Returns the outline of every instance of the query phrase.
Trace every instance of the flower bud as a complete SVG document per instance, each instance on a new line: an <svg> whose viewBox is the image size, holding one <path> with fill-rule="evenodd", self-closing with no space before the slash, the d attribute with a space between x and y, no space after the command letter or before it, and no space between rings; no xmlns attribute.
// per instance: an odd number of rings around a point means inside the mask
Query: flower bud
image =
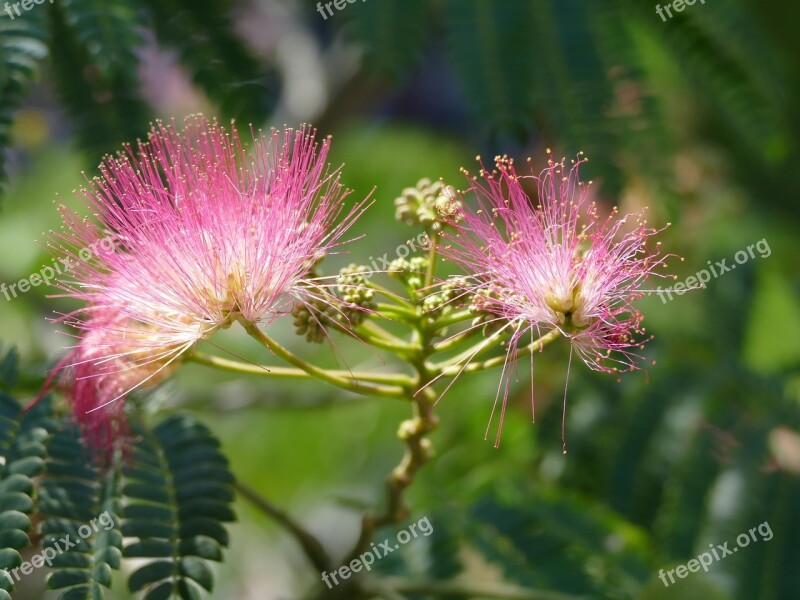
<svg viewBox="0 0 800 600"><path fill-rule="evenodd" d="M376 308L374 300L374 291L367 286L367 276L370 272L367 266L352 264L341 269L337 282L337 289L344 304L338 308L342 311L337 315L354 326L361 324L365 319L368 313Z"/></svg>
<svg viewBox="0 0 800 600"><path fill-rule="evenodd" d="M446 223L459 213L461 204L454 189L440 181L433 182L425 177L417 183L416 187L404 189L400 197L395 199L396 215L397 219L411 226L422 226L427 232L438 232L442 230Z"/></svg>

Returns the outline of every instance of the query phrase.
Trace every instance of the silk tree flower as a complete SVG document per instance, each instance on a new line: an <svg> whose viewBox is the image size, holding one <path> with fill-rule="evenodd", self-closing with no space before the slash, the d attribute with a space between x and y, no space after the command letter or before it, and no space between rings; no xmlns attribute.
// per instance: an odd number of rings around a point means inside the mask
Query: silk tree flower
<svg viewBox="0 0 800 600"><path fill-rule="evenodd" d="M167 379L178 366L171 356L179 354L179 347L165 346L165 342L158 334L122 316L121 312L104 309L100 311L87 311L91 316L84 322L76 325L84 330L77 344L64 360L59 373L62 385L71 401L73 411L90 446L96 450L101 461L107 461L113 453L119 439L124 439L127 430L124 414L124 403L115 401L139 387L152 387Z"/></svg>
<svg viewBox="0 0 800 600"><path fill-rule="evenodd" d="M570 168L551 159L539 176L518 176L512 159L498 157L492 173L481 168L480 177L470 177L479 206L477 210L463 209L460 222L454 222L455 236L447 236L441 247L442 254L470 272L463 289L480 300L480 309L489 314L491 320L512 332L507 360L514 357L522 340L554 331L567 338L576 354L592 369L613 373L638 369L641 358L637 352L644 344L643 316L633 303L643 296L645 281L664 265L665 256L647 249L648 238L661 231L647 227L643 214L619 216L616 207L606 219L599 217L597 205L589 200L590 186L579 180L579 168L585 159L575 160ZM530 198L522 184L531 179L538 185L538 204Z"/></svg>
<svg viewBox="0 0 800 600"><path fill-rule="evenodd" d="M363 202L344 212L346 192L340 183L338 170L331 171L326 162L331 140L316 142L314 129L307 128L254 136L253 149L246 153L238 134L198 116L187 119L184 130L160 122L153 126L148 140L104 160L100 174L81 193L96 219L86 219L61 206L65 227L51 236L71 265L72 280L59 283L64 295L79 300L87 307L60 317L84 333L63 367L78 419L96 430L98 415L88 416L86 410L113 414L105 408L137 387L157 382L198 342L237 319L249 324L265 324L290 311L295 303L318 301L326 296L325 287L308 278L312 266L341 243L343 234L365 208ZM111 235L114 245L97 244Z"/></svg>

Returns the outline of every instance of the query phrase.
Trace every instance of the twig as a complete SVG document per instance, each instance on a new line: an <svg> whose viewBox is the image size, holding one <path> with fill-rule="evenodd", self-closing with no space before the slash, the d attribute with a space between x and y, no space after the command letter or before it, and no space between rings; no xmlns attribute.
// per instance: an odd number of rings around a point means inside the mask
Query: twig
<svg viewBox="0 0 800 600"><path fill-rule="evenodd" d="M473 361L466 365L460 366L459 364L468 358L470 352L476 352L473 348L456 357L440 363L429 364L427 368L431 371L448 377L466 373L490 369L502 366L506 360L506 355L497 356L484 361ZM556 329L549 332L533 342L519 349L517 353L518 358L539 350L560 336L560 332ZM487 340L493 340L490 336Z"/></svg>
<svg viewBox="0 0 800 600"><path fill-rule="evenodd" d="M313 375L299 368L268 365L250 364L207 354L199 351L191 355L187 360L222 370L243 374L274 377L290 379L312 379ZM349 377L356 381L403 385L409 385L409 377L401 374L353 372L342 370L329 370L325 372L334 377Z"/></svg>
<svg viewBox="0 0 800 600"><path fill-rule="evenodd" d="M337 375L309 363L294 354L261 331L257 325L242 320L242 325L249 334L272 352L272 353L312 376L347 390L362 394L395 397L406 397L406 391L405 387L358 382L351 378Z"/></svg>
<svg viewBox="0 0 800 600"><path fill-rule="evenodd" d="M409 512L404 499L404 491L411 485L418 470L431 460L433 453L433 448L427 437L438 425L438 419L434 413L434 408L436 397L431 388L425 387L430 380L431 376L425 365L425 357L431 352L430 341L424 332L419 332L421 352L412 362L418 373L418 386L421 391L415 394L412 389L407 391L415 409L413 418L402 423L397 436L406 443L406 450L401 462L393 470L386 480L386 506L382 513L363 515L361 532L357 542L349 556L349 560L356 559L366 550L376 531L382 526L400 522L408 516Z"/></svg>
<svg viewBox="0 0 800 600"><path fill-rule="evenodd" d="M325 572L331 569L332 562L324 548L317 538L306 530L291 517L248 486L237 480L234 484L235 490L255 506L285 527L297 540L313 565L321 572Z"/></svg>

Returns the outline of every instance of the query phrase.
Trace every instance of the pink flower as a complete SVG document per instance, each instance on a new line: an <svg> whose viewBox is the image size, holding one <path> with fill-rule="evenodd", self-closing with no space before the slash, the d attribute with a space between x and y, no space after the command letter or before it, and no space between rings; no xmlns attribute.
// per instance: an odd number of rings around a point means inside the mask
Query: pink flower
<svg viewBox="0 0 800 600"><path fill-rule="evenodd" d="M330 140L317 144L314 130L306 128L255 136L252 151L246 152L237 133L197 116L188 119L181 133L173 125L155 124L147 141L105 160L98 177L82 192L97 221L88 220L61 206L66 227L64 233L52 234L71 266L72 280L60 283L65 295L86 303L88 307L62 318L84 332L67 371L72 378L73 402L79 418L92 423L85 410L110 404L135 388L157 379L152 370L164 371L201 340L238 319L251 323L266 323L290 311L294 303L324 297L324 289L308 278L311 267L340 242L343 234L364 209L360 202L338 222L347 193L339 182L338 170L331 172L326 163Z"/></svg>
<svg viewBox="0 0 800 600"><path fill-rule="evenodd" d="M665 257L646 249L647 239L659 231L647 227L642 214L618 217L616 207L607 219L600 219L595 203L588 201L589 186L579 180L580 159L568 171L562 162L551 161L539 176L518 177L512 159L498 158L493 173L481 168L481 180L472 176L472 189L478 198L479 210L463 210L461 221L454 223L457 235L443 244L442 254L472 273L466 288L470 293L480 291L480 308L495 317L512 332L508 356L513 357L519 344L530 336L556 331L568 339L575 352L592 369L609 372L629 371L638 368L638 349L642 348L644 331L642 314L632 304L643 295L643 284L663 265ZM538 185L538 205L533 202L522 185L525 179L533 179Z"/></svg>
<svg viewBox="0 0 800 600"><path fill-rule="evenodd" d="M98 451L97 457L102 461L107 461L127 432L123 402L115 402L135 389L152 387L167 379L177 367L176 359L180 354L180 348L167 347L157 334L122 316L121 312L104 309L100 311L90 311L91 317L79 325L84 331L78 343L62 362L62 367L58 369L61 382L71 402L73 411L90 446Z"/></svg>

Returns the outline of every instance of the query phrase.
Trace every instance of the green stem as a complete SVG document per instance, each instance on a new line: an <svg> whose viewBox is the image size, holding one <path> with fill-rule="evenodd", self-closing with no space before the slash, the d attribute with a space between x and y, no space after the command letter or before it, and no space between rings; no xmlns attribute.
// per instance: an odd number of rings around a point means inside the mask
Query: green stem
<svg viewBox="0 0 800 600"><path fill-rule="evenodd" d="M402 321L406 321L410 320L414 321L418 319L418 315L416 309L407 309L403 306L380 303L378 303L376 309L378 314L371 316L390 317L395 317Z"/></svg>
<svg viewBox="0 0 800 600"><path fill-rule="evenodd" d="M359 331L367 335L370 342L374 342L374 346L389 350L401 355L406 355L418 352L419 348L417 345L411 344L400 338L392 334L372 321L365 321L358 326Z"/></svg>
<svg viewBox="0 0 800 600"><path fill-rule="evenodd" d="M428 263L424 283L421 289L427 289L432 284L435 275L437 252L437 246L439 239L439 233L433 232L435 233L429 234L429 238L430 246L428 252Z"/></svg>
<svg viewBox="0 0 800 600"><path fill-rule="evenodd" d="M486 370L503 365L507 359L506 355L503 355L479 362L470 362L467 366L460 365L463 361L468 359L471 353L475 352L476 346L470 350L465 352L451 360L429 365L429 369L440 375L451 377L456 376L460 373L466 373ZM518 357L524 356L535 351L539 350L560 336L559 330L552 330L540 338L518 350Z"/></svg>
<svg viewBox="0 0 800 600"><path fill-rule="evenodd" d="M361 394L394 397L403 397L407 395L406 389L400 386L390 386L379 384L361 383L349 375L345 376L339 375L312 365L294 354L264 333L257 325L242 320L242 325L251 336L277 356L309 374L309 375L346 390Z"/></svg>
<svg viewBox="0 0 800 600"><path fill-rule="evenodd" d="M187 360L222 370L241 374L283 378L290 379L309 379L314 377L306 371L298 368L283 367L279 366L250 364L210 355L200 352L194 352ZM401 386L413 386L413 380L408 376L400 374L388 374L357 372L353 372L342 370L325 370L331 376L343 378L350 377L357 381L361 381L396 385Z"/></svg>
<svg viewBox="0 0 800 600"><path fill-rule="evenodd" d="M502 342L503 338L503 334L509 326L506 326L494 332L474 346L451 358L431 366L431 369L440 372L452 365L459 365L466 361L471 360L476 356L481 353L496 346Z"/></svg>
<svg viewBox="0 0 800 600"><path fill-rule="evenodd" d="M329 326L348 336L363 340L364 342L377 348L388 350L396 354L401 357L406 357L417 352L419 348L392 334L371 321L367 320L353 328L349 328L340 323L334 322L330 323Z"/></svg>
<svg viewBox="0 0 800 600"><path fill-rule="evenodd" d="M459 311L443 317L435 321L430 328L434 330L439 330L445 327L462 322L466 320L474 319L476 315L468 309L463 311Z"/></svg>
<svg viewBox="0 0 800 600"><path fill-rule="evenodd" d="M474 327L454 335L433 345L434 352L442 352L448 350L457 346L463 342L481 331L481 327Z"/></svg>
<svg viewBox="0 0 800 600"><path fill-rule="evenodd" d="M426 365L426 358L432 351L429 334L422 329L417 329L415 337L419 340L420 352L410 361L417 371L417 380L414 387L405 388L414 408L413 418L402 423L397 436L406 443L406 450L401 461L393 470L385 481L386 497L386 507L378 514L367 514L363 516L361 533L355 546L349 555L349 561L358 558L368 547L378 529L383 526L403 521L410 512L404 500L404 492L412 483L417 472L433 458L433 448L427 437L438 425L438 419L434 413L436 395L430 387L426 387L433 377Z"/></svg>
<svg viewBox="0 0 800 600"><path fill-rule="evenodd" d="M358 540L347 561L356 559L368 548L377 530L386 525L403 521L410 512L404 500L404 492L411 485L418 470L431 460L434 451L427 437L438 425L438 418L432 413L436 396L427 389L414 399L414 417L402 423L397 435L406 443L406 451L401 461L393 470L385 482L386 496L386 507L381 513L374 515L365 515L362 520L362 529Z"/></svg>
<svg viewBox="0 0 800 600"><path fill-rule="evenodd" d="M398 294L370 280L365 285L393 301L406 310L413 312L416 308L411 303L404 299Z"/></svg>

